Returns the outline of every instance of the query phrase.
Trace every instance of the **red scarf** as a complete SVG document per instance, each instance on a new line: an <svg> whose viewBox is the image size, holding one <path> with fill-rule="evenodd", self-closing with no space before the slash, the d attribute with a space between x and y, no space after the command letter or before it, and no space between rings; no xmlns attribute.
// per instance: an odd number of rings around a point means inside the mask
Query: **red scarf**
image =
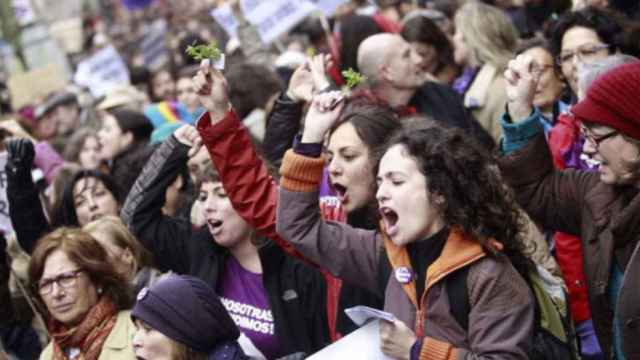
<svg viewBox="0 0 640 360"><path fill-rule="evenodd" d="M103 296L95 306L91 308L80 324L72 328L68 328L62 324L56 321L51 321L49 327L52 338L53 346L53 360L68 360L65 350L71 348L77 348L81 351L79 359L88 360L97 360L102 350L102 347L108 336L115 325L117 317L117 311L114 304L108 298Z"/></svg>

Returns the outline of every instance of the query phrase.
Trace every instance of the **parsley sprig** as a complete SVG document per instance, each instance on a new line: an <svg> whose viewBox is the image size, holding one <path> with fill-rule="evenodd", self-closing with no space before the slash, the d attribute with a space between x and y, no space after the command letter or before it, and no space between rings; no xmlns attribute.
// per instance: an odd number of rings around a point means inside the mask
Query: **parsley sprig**
<svg viewBox="0 0 640 360"><path fill-rule="evenodd" d="M342 75L346 81L346 86L350 89L351 89L357 86L363 82L366 78L366 77L357 72L351 68L347 69L349 70L342 71Z"/></svg>
<svg viewBox="0 0 640 360"><path fill-rule="evenodd" d="M199 61L206 59L211 59L214 61L218 61L220 58L222 53L218 48L216 43L211 43L207 45L202 44L198 44L197 45L195 41L192 45L187 46L185 53L190 56L194 59Z"/></svg>

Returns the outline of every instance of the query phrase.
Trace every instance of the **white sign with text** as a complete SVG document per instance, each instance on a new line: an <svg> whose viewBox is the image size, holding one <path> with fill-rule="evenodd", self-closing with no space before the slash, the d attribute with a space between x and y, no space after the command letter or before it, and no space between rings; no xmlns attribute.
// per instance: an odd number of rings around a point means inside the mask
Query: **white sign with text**
<svg viewBox="0 0 640 360"><path fill-rule="evenodd" d="M242 0L241 5L244 15L250 23L257 27L258 31L263 42L267 44L272 42L284 33L288 31L317 9L310 1L290 0L272 0L268 1L252 0ZM211 14L218 23L223 27L230 37L236 37L237 22L229 5L226 4L213 10Z"/></svg>
<svg viewBox="0 0 640 360"><path fill-rule="evenodd" d="M87 59L79 63L77 70L74 77L74 82L80 85L88 87L91 93L95 97L103 96L108 91L114 87L125 84L129 84L129 73L126 65L116 50L113 46L108 46L99 51Z"/></svg>

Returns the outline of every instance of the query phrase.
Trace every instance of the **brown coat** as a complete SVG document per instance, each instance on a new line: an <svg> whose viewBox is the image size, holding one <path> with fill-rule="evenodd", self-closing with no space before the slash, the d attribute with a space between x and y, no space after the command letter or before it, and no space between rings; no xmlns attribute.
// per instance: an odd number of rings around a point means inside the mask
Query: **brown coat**
<svg viewBox="0 0 640 360"><path fill-rule="evenodd" d="M584 266L594 326L603 351L610 355L613 335L613 312L608 300L608 287L614 257L622 270L628 267L620 294L621 312L620 322L623 333L623 344L626 349L638 348L637 339L640 334L640 294L638 290L640 271L630 272L632 254L640 239L640 195L636 195L630 201L621 188L601 183L598 173L577 171L572 169L561 171L554 168L549 150L543 135L539 135L522 149L503 157L499 160L504 179L514 187L519 202L532 218L548 229L556 230L580 236L583 243ZM632 265L638 269L640 258L636 252Z"/></svg>
<svg viewBox="0 0 640 360"><path fill-rule="evenodd" d="M438 259L427 269L425 291L419 298L416 292L415 279L404 285L397 281L392 270L388 276L380 277L385 266L394 269L411 266L406 248L395 246L382 232L356 229L345 224L323 221L318 208L318 185L321 178L323 159L304 157L289 151L285 156L281 170L283 176L279 195L277 220L278 232L304 255L322 265L336 276L347 282L361 286L373 292L383 294L386 309L424 338L419 359L526 359L533 332L534 310L533 299L527 284L504 256L488 257L478 243L459 231L452 230ZM467 285L471 307L468 330L463 330L451 314L445 279L453 271L469 266Z"/></svg>

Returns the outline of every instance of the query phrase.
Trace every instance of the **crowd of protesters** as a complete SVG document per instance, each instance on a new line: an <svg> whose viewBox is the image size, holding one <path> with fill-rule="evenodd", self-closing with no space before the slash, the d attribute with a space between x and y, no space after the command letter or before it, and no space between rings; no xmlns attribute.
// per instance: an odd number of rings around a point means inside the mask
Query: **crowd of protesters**
<svg viewBox="0 0 640 360"><path fill-rule="evenodd" d="M381 319L371 344L388 358L412 360L483 359L640 360L640 136L640 2L620 0L358 0L344 1L330 17L313 14L271 44L262 44L257 27L248 20L240 0L186 1L106 1L100 13L85 13L82 51L68 56L73 65L106 46L115 46L127 64L131 82L113 87L97 99L87 89L73 84L15 110L1 96L0 148L6 155L6 202L0 211L12 222L0 235L0 359L303 359L345 339L359 327L344 311L360 304L390 313L394 319ZM166 21L169 56L164 66L150 70L138 45L154 19ZM184 54L187 45L216 43L226 57L225 69L215 69L210 60L196 61ZM209 12L227 4L238 22L237 36L230 39ZM361 75L360 83L348 86L351 69Z"/></svg>

